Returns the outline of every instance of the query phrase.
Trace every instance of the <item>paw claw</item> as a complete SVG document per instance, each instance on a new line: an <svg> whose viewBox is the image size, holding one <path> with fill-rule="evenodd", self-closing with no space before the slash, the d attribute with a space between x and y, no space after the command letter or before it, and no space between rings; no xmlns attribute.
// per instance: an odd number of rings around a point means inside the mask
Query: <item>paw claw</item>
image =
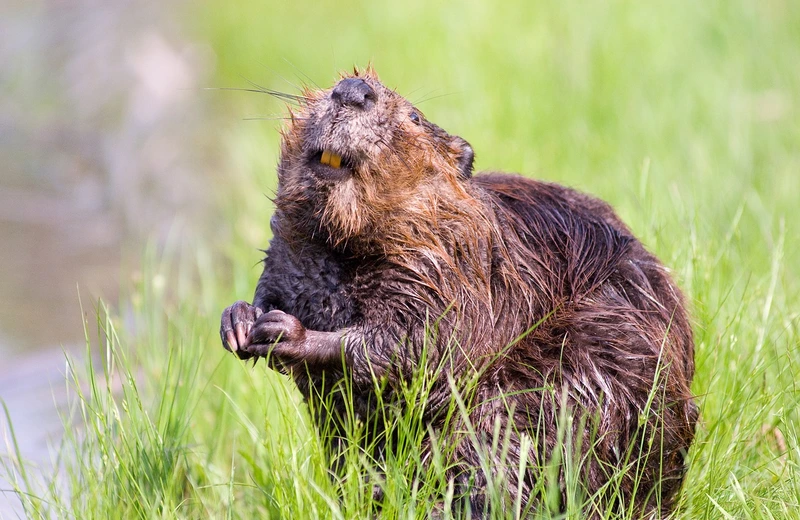
<svg viewBox="0 0 800 520"><path fill-rule="evenodd" d="M246 346L246 340L247 336L245 332L245 328L246 322L239 322L234 325L236 335L236 339L238 343L238 345L242 347Z"/></svg>
<svg viewBox="0 0 800 520"><path fill-rule="evenodd" d="M241 358L246 359L252 356L243 350L248 344L248 336L253 325L258 317L264 314L262 310L243 301L238 301L224 310L221 319L220 335L224 348L235 353Z"/></svg>
<svg viewBox="0 0 800 520"><path fill-rule="evenodd" d="M236 338L232 332L228 331L226 334L226 341L224 341L224 347L232 352L236 352L238 350L238 346Z"/></svg>

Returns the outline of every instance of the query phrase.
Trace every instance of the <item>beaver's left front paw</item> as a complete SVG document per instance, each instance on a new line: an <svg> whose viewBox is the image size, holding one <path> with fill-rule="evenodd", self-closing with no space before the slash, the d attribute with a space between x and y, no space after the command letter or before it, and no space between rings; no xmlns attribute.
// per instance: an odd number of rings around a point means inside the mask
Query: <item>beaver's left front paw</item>
<svg viewBox="0 0 800 520"><path fill-rule="evenodd" d="M285 362L301 361L305 354L306 329L296 317L278 310L272 310L258 318L248 334L246 345L243 350L253 355L264 357L270 354Z"/></svg>

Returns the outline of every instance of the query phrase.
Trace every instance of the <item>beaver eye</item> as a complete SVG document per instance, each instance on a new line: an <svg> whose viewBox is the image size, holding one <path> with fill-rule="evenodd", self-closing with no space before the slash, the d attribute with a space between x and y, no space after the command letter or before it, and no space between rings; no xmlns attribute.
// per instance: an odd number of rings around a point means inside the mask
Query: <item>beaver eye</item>
<svg viewBox="0 0 800 520"><path fill-rule="evenodd" d="M409 117L413 123L417 124L418 126L420 123L420 118L419 114L415 111L412 111L409 115Z"/></svg>

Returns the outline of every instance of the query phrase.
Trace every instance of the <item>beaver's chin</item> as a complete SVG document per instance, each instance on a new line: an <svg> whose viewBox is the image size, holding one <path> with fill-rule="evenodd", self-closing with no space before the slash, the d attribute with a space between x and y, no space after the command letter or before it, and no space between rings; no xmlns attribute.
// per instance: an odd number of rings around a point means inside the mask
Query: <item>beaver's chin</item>
<svg viewBox="0 0 800 520"><path fill-rule="evenodd" d="M344 179L350 177L355 170L356 165L355 161L345 155L344 156L330 150L317 150L309 154L307 162L307 166L317 178L334 181Z"/></svg>

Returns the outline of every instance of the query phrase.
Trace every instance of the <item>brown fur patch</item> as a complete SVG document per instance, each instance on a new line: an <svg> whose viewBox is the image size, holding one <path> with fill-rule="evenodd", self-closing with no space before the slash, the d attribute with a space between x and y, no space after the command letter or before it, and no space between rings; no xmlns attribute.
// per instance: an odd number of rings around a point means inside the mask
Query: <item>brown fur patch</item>
<svg viewBox="0 0 800 520"><path fill-rule="evenodd" d="M308 330L343 331L345 361L355 381L358 401L369 402L372 376L386 377L391 386L400 384L417 364L430 319L436 319L439 333L429 364L452 356L431 397L431 428L440 428L435 409L449 398L448 376L478 378L470 418L479 434L491 437L497 423L515 430L508 467L522 459L546 461L558 444L558 417L565 410L591 418L593 429L571 431L580 452L590 454L580 472L590 495L607 483L609 471L625 468L625 455L635 448L636 471L624 477L620 496L641 511L671 511L683 479L685 454L692 442L697 412L689 389L694 370L692 333L681 295L663 266L636 240L607 204L567 188L494 172L471 177L472 149L465 141L442 130L398 94L382 85L371 68L341 77L368 97L334 100L333 89L304 91L302 103L283 132L275 231L254 304L265 312L276 308L297 317ZM457 439L456 462L469 472L480 466L478 448L467 439ZM504 475L510 491L529 496L539 475L530 468L521 479L511 469ZM293 374L307 396L329 368L308 367L306 372ZM477 475L469 492L474 512L483 507L485 479ZM343 157L341 169L319 164L322 151ZM528 453L520 453L521 435L537 440ZM451 478L463 483L462 473L454 472Z"/></svg>

